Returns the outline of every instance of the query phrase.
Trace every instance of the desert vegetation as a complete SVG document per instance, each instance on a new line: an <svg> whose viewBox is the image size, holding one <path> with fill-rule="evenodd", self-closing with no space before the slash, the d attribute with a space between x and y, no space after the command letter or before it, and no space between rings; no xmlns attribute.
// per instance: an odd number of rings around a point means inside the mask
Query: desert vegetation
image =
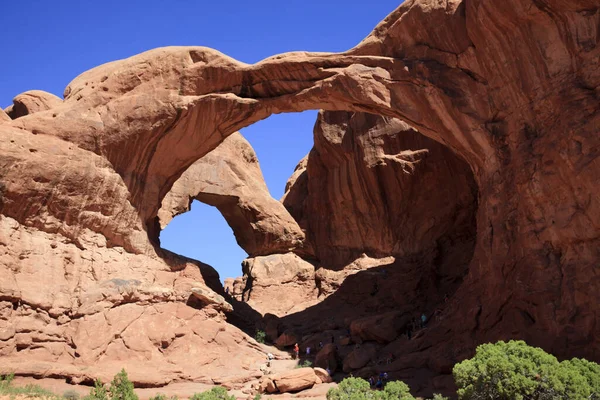
<svg viewBox="0 0 600 400"><path fill-rule="evenodd" d="M529 346L523 341L500 341L494 344L483 344L478 347L475 356L456 364L453 369L453 375L458 388L457 395L460 400L564 400L589 400L600 399L600 365L586 360L576 358L559 362L556 357L536 347ZM327 400L396 400L414 400L407 385L400 381L390 381L380 390L373 390L367 380L351 377L343 380L337 388L331 388L327 394ZM441 395L435 394L433 400L446 399Z"/></svg>

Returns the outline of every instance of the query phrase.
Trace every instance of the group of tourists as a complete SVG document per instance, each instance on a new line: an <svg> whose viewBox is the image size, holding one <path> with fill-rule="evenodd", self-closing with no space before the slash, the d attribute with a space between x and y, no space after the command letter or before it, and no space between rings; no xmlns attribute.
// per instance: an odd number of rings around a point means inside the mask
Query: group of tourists
<svg viewBox="0 0 600 400"><path fill-rule="evenodd" d="M369 377L369 382L371 387L377 389L382 389L385 385L389 379L388 376L387 372L382 372L377 376L373 376Z"/></svg>
<svg viewBox="0 0 600 400"><path fill-rule="evenodd" d="M414 332L415 332L426 327L427 319L426 313L422 313L420 317L414 317L410 322L408 325L406 333L407 335L408 340L411 340Z"/></svg>

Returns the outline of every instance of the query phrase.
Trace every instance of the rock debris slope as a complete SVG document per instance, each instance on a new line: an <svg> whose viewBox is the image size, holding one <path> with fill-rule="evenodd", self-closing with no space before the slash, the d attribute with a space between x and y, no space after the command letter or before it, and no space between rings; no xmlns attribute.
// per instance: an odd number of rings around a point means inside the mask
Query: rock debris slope
<svg viewBox="0 0 600 400"><path fill-rule="evenodd" d="M470 167L477 189L476 234L473 255L462 283L449 299L445 318L412 343L411 356L434 375L446 372L449 364L470 354L479 342L517 336L560 356L600 359L600 282L598 264L600 254L599 141L600 50L598 46L600 15L598 0L447 0L408 0L385 19L363 42L347 52L335 54L298 52L275 56L253 65L243 64L212 49L197 47L162 48L97 67L78 76L66 88L63 102L43 102L23 115L14 108L0 117L0 193L1 299L0 352L4 368L35 376L65 376L85 380L124 365L148 385L170 379L227 380L226 372L238 376L256 374L253 363L261 357L259 347L226 322L219 304L188 305L192 286L205 284L219 290L214 272L204 265L157 250L160 227L158 212L167 193L187 169L239 129L275 113L314 109L367 113L402 120L427 137L451 150ZM316 248L293 251L343 260L355 253L336 247L329 255L319 240L337 241L319 226L307 234L316 236ZM393 238L411 250L418 249L453 224L442 220L432 232L419 232L416 239L394 233ZM367 358L368 345L345 368L359 367ZM366 242L368 252L382 250Z"/></svg>

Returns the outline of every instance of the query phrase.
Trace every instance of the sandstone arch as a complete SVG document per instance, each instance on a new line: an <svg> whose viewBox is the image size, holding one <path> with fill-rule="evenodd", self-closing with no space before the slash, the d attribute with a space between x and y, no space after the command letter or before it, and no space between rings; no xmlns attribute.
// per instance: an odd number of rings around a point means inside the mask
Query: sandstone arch
<svg viewBox="0 0 600 400"><path fill-rule="evenodd" d="M191 165L175 183L163 200L158 215L162 230L176 215L189 211L192 199L216 207L224 217L234 234L239 245L251 257L270 254L287 252L303 246L305 235L296 222L280 202L272 198L263 177L255 152L241 134L235 133L227 138L215 149Z"/></svg>
<svg viewBox="0 0 600 400"><path fill-rule="evenodd" d="M340 54L292 53L273 57L254 65L243 64L207 48L162 48L93 69L76 78L65 90L65 101L51 109L1 123L2 181L2 216L32 229L60 232L81 246L82 232L91 233L93 246L122 246L129 254L155 254L147 238L156 239L159 230L156 218L161 202L173 183L190 165L238 129L274 113L314 109L358 111L402 119L427 136L451 148L470 165L479 189L476 250L466 281L451 303L452 317L427 336L431 354L445 363L430 362L429 367L441 374L449 364L471 352L478 342L517 335L558 355L600 359L600 280L598 276L600 213L598 112L600 11L596 0L511 0L500 2L482 0L406 1L355 48ZM53 182L64 180L59 164L46 174L41 156L81 160L83 174L101 182L110 194L80 193L82 201L68 203L72 188L81 189L86 178L72 172L73 185L53 191ZM22 186L17 185L20 175L28 178ZM452 346L443 346L447 338L454 340ZM43 213L34 211L42 203Z"/></svg>

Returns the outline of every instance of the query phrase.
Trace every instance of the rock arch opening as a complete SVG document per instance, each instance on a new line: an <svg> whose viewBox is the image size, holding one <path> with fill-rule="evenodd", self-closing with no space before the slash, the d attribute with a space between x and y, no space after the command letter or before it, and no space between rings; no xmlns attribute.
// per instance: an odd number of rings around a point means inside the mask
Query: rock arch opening
<svg viewBox="0 0 600 400"><path fill-rule="evenodd" d="M187 201L193 197L219 208L236 234L239 244L250 250L243 264L243 277L225 283L234 300L244 302L263 315L274 315L276 319L254 320L255 325L267 329L270 340L284 346L291 330L297 335L317 337L325 331L336 330L341 334L350 329L353 321L393 313L385 338L375 339L377 351L400 338L414 316L424 314L437 321L444 316L445 302L462 283L473 255L476 239L477 185L470 166L446 146L424 136L400 120L361 112L320 111L314 129L314 144L308 155L300 161L288 182L281 203L271 198L262 179L250 179L261 177L256 155L246 141L237 133L229 137L218 147L190 167L175 184L163 203L160 218L176 191ZM354 333L361 340L372 341L373 332L358 323L362 328ZM191 174L202 178L202 184L190 178ZM266 220L268 229L256 228ZM323 318L329 322L328 328L321 325Z"/></svg>
<svg viewBox="0 0 600 400"><path fill-rule="evenodd" d="M242 261L249 256L245 249L253 255L264 255L274 252L292 250L294 243L269 243L278 241L286 242L285 230L289 229L297 237L286 241L301 239L301 231L292 224L293 219L286 212L277 199L283 196L287 181L294 170L298 160L306 156L313 146L312 130L317 114L316 110L305 112L274 115L243 129L193 165L183 174L163 201L161 209L158 214L161 228L160 239L161 247L181 255L206 262L214 267L219 273L221 280L238 277L242 274Z"/></svg>
<svg viewBox="0 0 600 400"><path fill-rule="evenodd" d="M597 5L592 1L521 1L508 8L504 2L460 1L450 2L406 1L356 47L343 53L287 53L249 65L203 47L161 48L81 73L66 89L63 103L15 120L1 114L3 168L1 210L8 264L4 292L45 316L39 321L60 321L59 343L25 330L1 345L7 363L23 374L46 376L56 371L83 379L81 366L102 368L108 364L103 355L130 355L128 368L152 368L168 378L212 376L216 369L189 356L191 350L213 343L217 332L242 344L241 336L223 321L219 309L191 310L184 305L192 286L206 275L181 257L168 260L155 250L160 226L156 215L166 194L189 167L241 128L275 113L317 109L371 113L402 120L461 156L471 168L478 186L477 245L465 283L449 302L450 316L402 349L404 372L419 375L429 385L447 385L452 364L468 356L480 342L519 337L562 357L577 355L596 360L600 354L598 314L600 280L590 279L598 265L597 150L599 146L597 100ZM304 256L337 261L354 256L324 231L309 233L329 240L333 247L303 246ZM345 284L334 293L347 293L348 302L382 292L379 280L362 288L373 268L355 274L357 286ZM272 257L271 250L296 248L299 228L283 241L273 240L272 232L256 238L249 234L247 246L259 249L274 242L265 256L253 251L253 258ZM381 336L360 326L395 326L403 321L378 316L374 323L354 322L356 339ZM265 355L250 346L238 346L241 356L228 360L231 367L243 371L241 352L259 360ZM375 255L379 229L358 235ZM145 335L143 327L159 320L164 328L164 338ZM15 326L29 319L19 305L7 321ZM353 354L351 368L365 368L359 360L371 359L361 352ZM421 237L436 231L437 224L419 223ZM130 344L138 341L148 363L141 363ZM19 364L27 354L45 373ZM323 321L323 329L343 331L343 323ZM47 284L18 286L17 281L34 277ZM50 276L38 264L37 259L52 260ZM269 325L278 334L287 324L282 318ZM38 258L21 257L39 251L41 241L48 244ZM77 344L78 364L69 358L72 343ZM258 275L253 277L252 296L260 294ZM32 349L17 351L16 343L32 344ZM313 215L304 212L294 223L304 227L303 219ZM289 323L290 339L301 324ZM257 263L247 265L248 272L258 273ZM343 207L361 205L348 197ZM106 323L111 315L126 325ZM364 312L377 314L377 301ZM421 154L404 153L404 161ZM390 288L406 302L406 294ZM170 350L161 352L163 338ZM401 242L408 246L411 231ZM323 274L318 291L327 282ZM354 142L341 139L342 147ZM311 244L310 234L302 243ZM128 333L117 327L130 326Z"/></svg>
<svg viewBox="0 0 600 400"><path fill-rule="evenodd" d="M213 267L219 274L221 284L227 277L235 277L240 274L242 261L249 256L237 243L233 231L217 208L196 200L190 202L189 211L177 216L162 230L160 235L161 247L180 255L201 261Z"/></svg>

